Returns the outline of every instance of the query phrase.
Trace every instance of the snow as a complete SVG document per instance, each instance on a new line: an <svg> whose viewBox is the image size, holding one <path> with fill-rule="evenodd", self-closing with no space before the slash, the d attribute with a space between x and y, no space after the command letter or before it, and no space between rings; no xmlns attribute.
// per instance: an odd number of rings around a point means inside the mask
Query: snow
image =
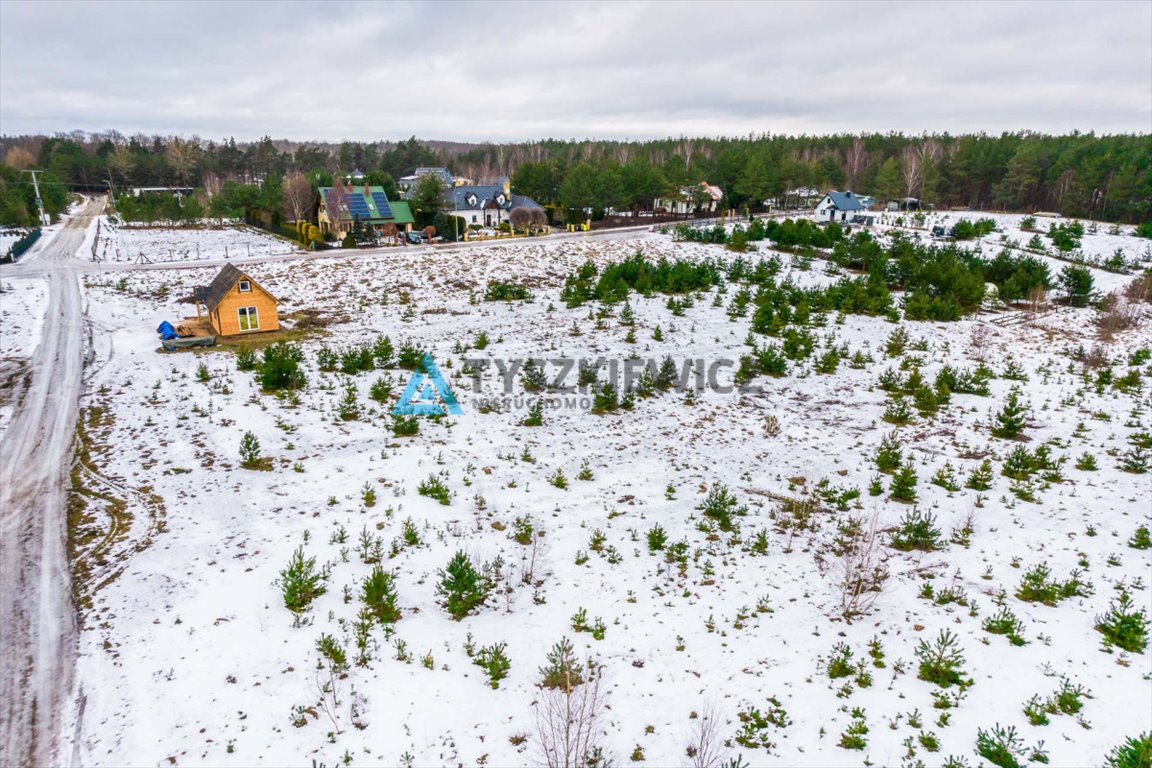
<svg viewBox="0 0 1152 768"><path fill-rule="evenodd" d="M216 260L231 258L265 256L289 253L300 250L296 244L252 227L234 224L220 225L207 225L203 228L185 229L159 227L151 228L125 227L110 221L107 216L101 216L99 236L96 247L96 260L109 262L154 263L179 261ZM92 242L87 242L82 252L82 258L92 258Z"/></svg>
<svg viewBox="0 0 1152 768"><path fill-rule="evenodd" d="M39 342L47 300L47 288L45 279L33 278L10 279L6 277L0 283L0 328L4 329L0 336L0 383L4 389L12 389L0 398L0 436L8 425L13 413L15 398L7 396L23 388L18 383Z"/></svg>
<svg viewBox="0 0 1152 768"><path fill-rule="evenodd" d="M994 379L990 398L960 395L935 419L897 429L916 461L920 509L934 513L946 538L971 515L971 545L905 554L884 547L891 575L872 612L848 624L837 615L835 529L852 515L894 526L909 507L868 493L886 400L876 377L895 362L882 352L893 326L882 319L851 316L812 331L875 359L861 371L843 366L832 376L795 365L784 379L759 378L750 394L704 392L694 406L677 394L638 401L634 412L595 416L582 407L545 411L545 426L519 426L525 410L481 413L461 369L466 357L737 359L748 351L749 318L731 320L709 292L674 318L661 295L632 302L638 343L611 317L596 331L589 306L568 310L557 297L564 277L588 257L602 264L642 250L650 259L733 255L655 234L624 241L506 244L463 251L395 251L251 266L252 275L281 300L281 317L312 307L338 321L303 341L310 385L297 404L262 393L226 349L162 355L153 331L160 319L176 319L191 310L179 301L216 269L123 272L86 279L98 356L85 405L109 408L101 471L116 480L135 515L132 532L107 559L119 571L84 616L77 676L86 700L78 747L81 765L523 765L535 761L534 701L546 651L564 636L606 666L605 744L624 763L638 744L648 764L685 764L693 713L715 707L731 740L741 725L737 713L779 699L792 723L770 728L771 751L732 746L750 765L898 764L918 732L906 722L916 708L941 751L916 755L930 765L954 753L973 763L976 729L1012 724L1030 747L1043 740L1054 765L1095 764L1110 747L1151 727L1149 654L1103 653L1094 622L1122 583L1149 610L1149 554L1124 543L1140 525L1149 525L1149 476L1117 471L1129 434L1149 430L1147 384L1138 396L1083 386L1068 354L1093 343L1091 310L1061 308L1033 323L906 323L930 382L943 365L975 366L968 341L977 326L991 333L989 366L1001 373L1010 360L1027 370L1031 447L1058 438L1068 481L1038 492L1038 504L1016 500L999 474L979 508L975 491L948 492L927 482L947 460L963 479L989 451L997 470L1012 444L991 438L985 425L1016 381ZM393 438L386 409L366 397L379 371L353 376L365 416L351 423L336 418L347 377L314 367L319 347L369 343L381 334L426 346L450 382L466 413L422 428L415 438ZM344 680L339 730L321 714L293 728L295 707L315 705L316 638L329 633L350 653L360 583L371 570L354 551L361 530L382 537L404 614L390 640L376 627L377 657ZM457 623L436 603L437 572L460 549L515 571L510 592ZM947 724L937 725L931 685L916 678L917 641L947 629L958 635L974 682ZM822 479L863 490L860 509L814 514L815 532L779 532L780 506L766 494L795 497ZM274 582L297 546L333 568L327 590L296 629ZM835 644L843 641L866 660L866 643L879 637L888 661L870 686L839 697L823 666ZM1048 607L1011 596L1026 569L1047 562L1058 579L1080 566L1095 592ZM709 538L695 509L715 482L728 486L750 510L740 522L744 546ZM1028 725L1021 707L1034 694L1051 694L1064 674L1093 693L1082 717L1060 715L1044 728ZM527 549L508 538L514 518L527 514L545 531L535 575L541 586L520 581ZM463 649L506 641L512 670L494 691ZM980 625L1004 589L1028 645L985 633ZM489 280L520 280L533 288L531 304L475 302ZM655 523L691 550L684 575L645 544ZM1152 345L1148 315L1107 349L1121 372L1128 353ZM936 605L917 596L928 574L937 589L954 584L979 608ZM254 431L274 468L265 473L237 465L241 435ZM866 713L868 748L856 753L836 744L860 706ZM442 470L454 495L450 506L416 494L417 484ZM571 617L581 606L608 628L602 641L572 630ZM163 524L149 528L139 496L155 494L164 502ZM410 517L421 545L387 549ZM791 271L800 284L833 280L817 260L810 272ZM619 563L589 549L595 529L616 549ZM453 352L484 330L492 341L484 351ZM367 728L354 728L347 709L355 688ZM768 553L745 551L756 530L767 529ZM1070 466L1090 450L1101 468L1093 474ZM500 394L499 378L484 377L484 396ZM570 481L566 491L547 479L559 467ZM376 506L361 503L365 484L377 490ZM591 482L575 479L583 461L595 472ZM387 371L397 395L407 372ZM154 235L120 230L121 243ZM781 431L769 435L764 420L776 416ZM199 363L211 372L208 383L196 378ZM1111 243L1084 239L1106 255Z"/></svg>

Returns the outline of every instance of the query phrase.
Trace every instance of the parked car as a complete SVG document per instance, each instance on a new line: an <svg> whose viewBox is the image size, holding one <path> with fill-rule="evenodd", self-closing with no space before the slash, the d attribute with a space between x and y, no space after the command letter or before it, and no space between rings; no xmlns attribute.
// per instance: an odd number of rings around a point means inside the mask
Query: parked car
<svg viewBox="0 0 1152 768"><path fill-rule="evenodd" d="M418 232L414 231L409 232L405 233L406 238L409 243L416 244L420 244L424 242L423 233Z"/></svg>

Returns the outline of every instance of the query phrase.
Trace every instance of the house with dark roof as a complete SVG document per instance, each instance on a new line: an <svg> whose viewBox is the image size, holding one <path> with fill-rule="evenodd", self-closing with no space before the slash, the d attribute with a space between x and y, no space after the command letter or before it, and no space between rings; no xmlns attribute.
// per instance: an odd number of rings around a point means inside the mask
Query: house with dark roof
<svg viewBox="0 0 1152 768"><path fill-rule="evenodd" d="M445 188L456 186L456 179L446 167L417 167L413 173L397 180L397 185L402 197L408 198L422 177L430 174L436 176Z"/></svg>
<svg viewBox="0 0 1152 768"><path fill-rule="evenodd" d="M452 188L447 191L447 204L443 212L463 218L466 224L493 227L509 221L511 209L519 207L543 210L542 206L527 196L511 194L509 178L501 177L498 184L490 185L464 185Z"/></svg>
<svg viewBox="0 0 1152 768"><path fill-rule="evenodd" d="M845 222L849 220L855 215L867 209L862 198L849 191L844 192L834 191L829 191L816 206L815 213L816 221L821 223L838 222Z"/></svg>
<svg viewBox="0 0 1152 768"><path fill-rule="evenodd" d="M195 287L194 294L198 319L206 319L218 336L228 336L279 329L278 312L278 300L245 272L228 263L221 270L210 285Z"/></svg>
<svg viewBox="0 0 1152 768"><path fill-rule="evenodd" d="M400 200L390 202L382 186L340 184L331 187L320 187L319 192L319 204L317 219L322 232L330 233L342 239L353 227L357 219L366 227L370 227L378 234L385 225L392 224L402 231L410 231L414 221L408 202Z"/></svg>

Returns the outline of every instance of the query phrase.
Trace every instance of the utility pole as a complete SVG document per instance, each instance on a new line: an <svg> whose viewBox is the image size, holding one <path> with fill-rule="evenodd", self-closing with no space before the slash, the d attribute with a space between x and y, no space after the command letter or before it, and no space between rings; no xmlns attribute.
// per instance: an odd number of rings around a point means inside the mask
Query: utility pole
<svg viewBox="0 0 1152 768"><path fill-rule="evenodd" d="M48 223L38 185L37 173L43 173L43 170L25 170L21 173L29 173L32 177L39 214L40 224L45 227Z"/></svg>

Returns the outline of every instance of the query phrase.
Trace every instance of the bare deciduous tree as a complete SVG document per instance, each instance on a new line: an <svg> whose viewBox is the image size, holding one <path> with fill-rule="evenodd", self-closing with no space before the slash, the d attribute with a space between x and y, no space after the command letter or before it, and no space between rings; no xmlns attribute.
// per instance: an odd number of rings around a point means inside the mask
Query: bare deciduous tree
<svg viewBox="0 0 1152 768"><path fill-rule="evenodd" d="M166 157L181 185L185 185L189 174L195 165L199 148L197 144L191 141L182 139L178 137L174 137L169 140L166 149Z"/></svg>
<svg viewBox="0 0 1152 768"><path fill-rule="evenodd" d="M853 141L852 145L847 152L844 167L848 189L855 189L858 182L867 166L868 160L868 155L862 138L856 137Z"/></svg>
<svg viewBox="0 0 1152 768"><path fill-rule="evenodd" d="M4 164L17 170L23 170L33 165L35 161L34 156L26 148L17 146L9 149L5 155Z"/></svg>
<svg viewBox="0 0 1152 768"><path fill-rule="evenodd" d="M205 193L210 199L218 194L222 188L223 183L220 177L216 173L208 172L204 174L200 185L204 189Z"/></svg>
<svg viewBox="0 0 1152 768"><path fill-rule="evenodd" d="M284 215L288 221L299 221L307 218L310 213L312 198L312 190L311 185L306 176L297 170L285 177L283 184L283 203Z"/></svg>
<svg viewBox="0 0 1152 768"><path fill-rule="evenodd" d="M726 758L726 754L721 733L722 722L715 706L709 702L702 707L699 713L693 712L691 735L685 750L692 768L715 768L723 764Z"/></svg>
<svg viewBox="0 0 1152 768"><path fill-rule="evenodd" d="M881 593L883 586L889 576L878 523L878 509L867 522L866 527L862 526L859 534L848 543L840 560L840 571L838 584L840 599L840 614L847 620L867 613Z"/></svg>
<svg viewBox="0 0 1152 768"><path fill-rule="evenodd" d="M533 228L537 230L546 230L548 227L548 216L545 210L541 208L531 208L532 224Z"/></svg>
<svg viewBox="0 0 1152 768"><path fill-rule="evenodd" d="M343 181L337 178L327 193L325 201L325 209L333 234L342 231L344 223L350 221L350 207L347 194Z"/></svg>
<svg viewBox="0 0 1152 768"><path fill-rule="evenodd" d="M127 183L131 176L135 166L135 160L127 144L117 144L109 155L108 160L108 166L115 179L123 183Z"/></svg>
<svg viewBox="0 0 1152 768"><path fill-rule="evenodd" d="M602 687L602 666L589 658L585 678L581 684L543 690L540 697L534 704L538 757L547 768L584 768L591 765L602 765L606 763L601 742L604 731L600 723L605 705L605 696Z"/></svg>
<svg viewBox="0 0 1152 768"><path fill-rule="evenodd" d="M981 324L973 327L969 341L969 351L973 358L980 362L985 361L988 348L990 341L990 334L986 325Z"/></svg>
<svg viewBox="0 0 1152 768"><path fill-rule="evenodd" d="M523 206L517 206L512 208L509 214L509 223L514 231L522 231L527 233L532 223L532 215L530 210Z"/></svg>

